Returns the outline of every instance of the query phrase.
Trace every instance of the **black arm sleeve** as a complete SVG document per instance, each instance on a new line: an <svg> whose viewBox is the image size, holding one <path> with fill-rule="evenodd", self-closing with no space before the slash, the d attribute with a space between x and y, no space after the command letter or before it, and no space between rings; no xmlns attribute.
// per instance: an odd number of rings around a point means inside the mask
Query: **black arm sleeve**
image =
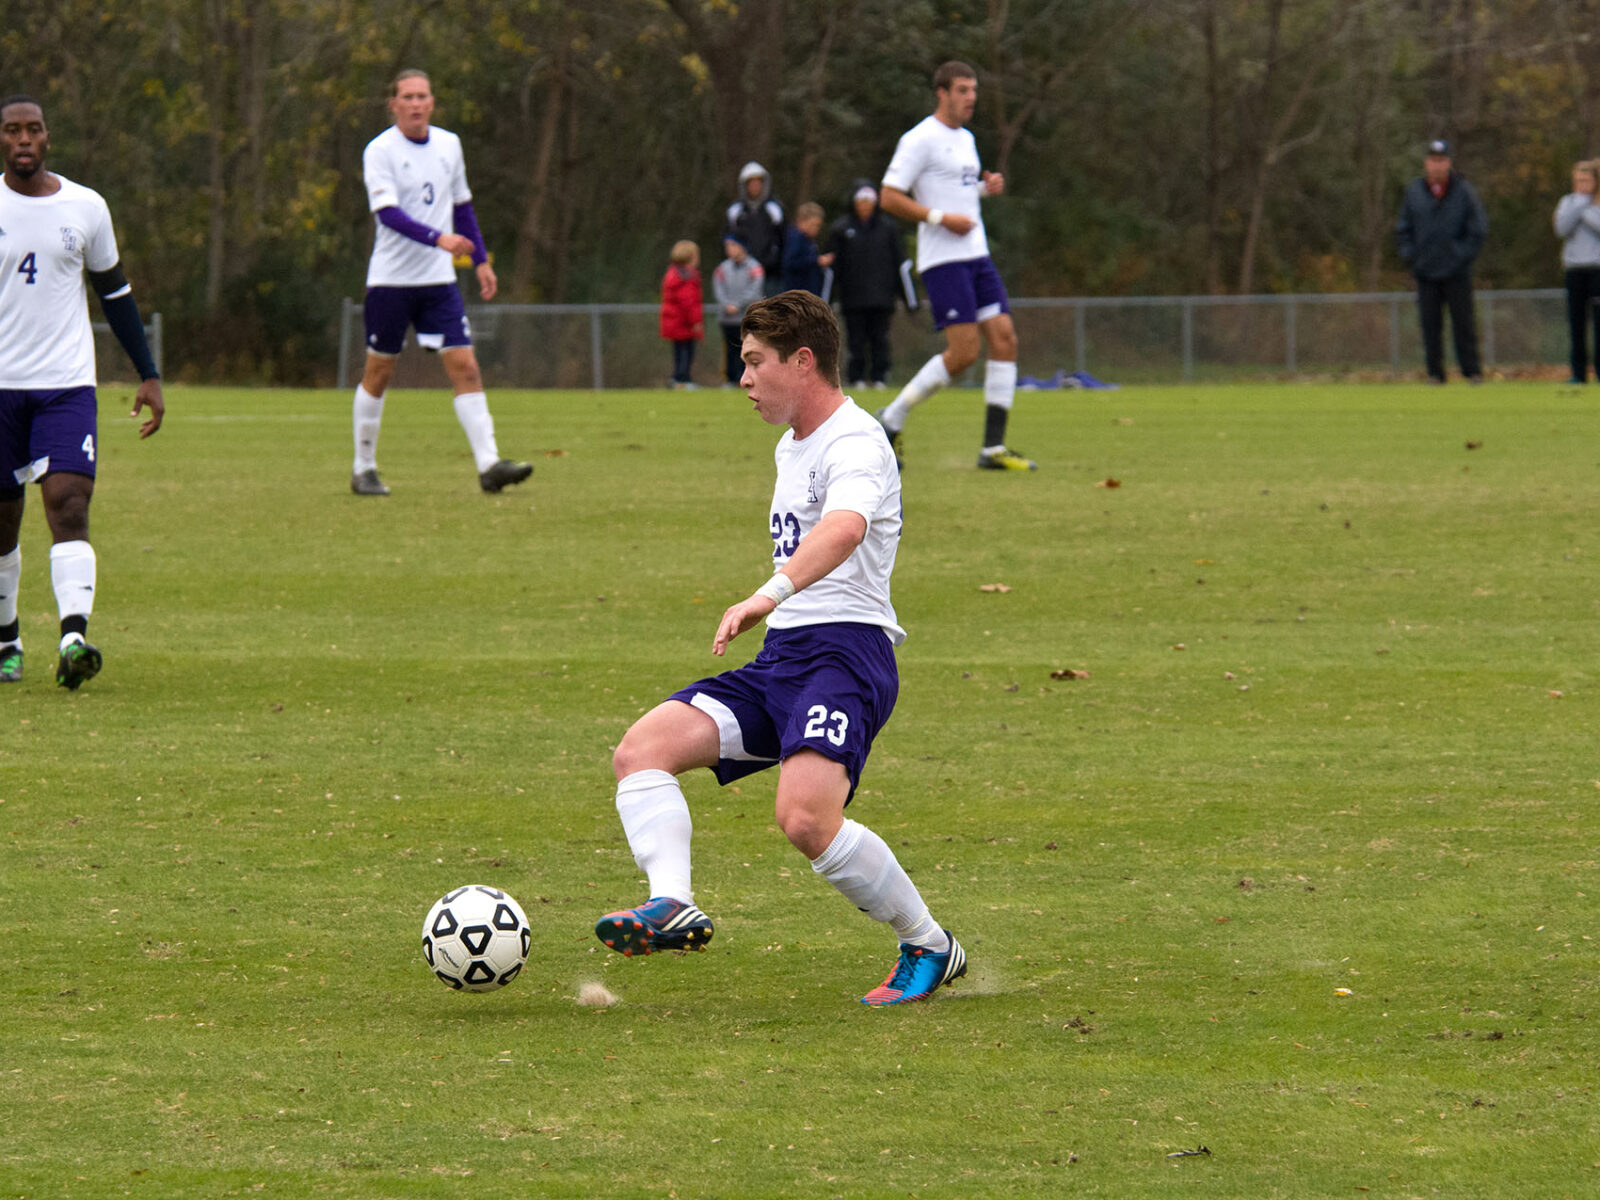
<svg viewBox="0 0 1600 1200"><path fill-rule="evenodd" d="M119 262L107 271L88 272L90 281L100 299L102 310L113 332L129 357L142 380L159 377L147 340L141 315Z"/></svg>

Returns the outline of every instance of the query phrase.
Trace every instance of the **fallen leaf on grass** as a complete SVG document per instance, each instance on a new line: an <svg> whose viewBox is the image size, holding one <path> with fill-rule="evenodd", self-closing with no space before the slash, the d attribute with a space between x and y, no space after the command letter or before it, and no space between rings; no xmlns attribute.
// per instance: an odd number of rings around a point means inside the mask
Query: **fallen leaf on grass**
<svg viewBox="0 0 1600 1200"><path fill-rule="evenodd" d="M1548 694L1552 698L1560 699L1564 697L1564 692L1560 690L1550 690Z"/></svg>
<svg viewBox="0 0 1600 1200"><path fill-rule="evenodd" d="M1086 670L1072 669L1068 668L1055 670L1050 673L1050 678L1058 680L1064 679L1068 680L1085 679L1090 678L1090 673Z"/></svg>
<svg viewBox="0 0 1600 1200"><path fill-rule="evenodd" d="M1470 440L1465 442L1465 448L1470 451L1478 449L1483 445L1482 441L1472 441Z"/></svg>
<svg viewBox="0 0 1600 1200"><path fill-rule="evenodd" d="M1115 478L1109 477L1104 480L1095 482L1093 486L1100 488L1113 489L1122 486L1121 481Z"/></svg>
<svg viewBox="0 0 1600 1200"><path fill-rule="evenodd" d="M992 583L988 584L980 585L979 590L983 592L996 593L1009 593L1012 589L1010 586L1002 583Z"/></svg>
<svg viewBox="0 0 1600 1200"><path fill-rule="evenodd" d="M557 458L568 456L568 451L564 449L549 449L544 452L544 456L548 458Z"/></svg>

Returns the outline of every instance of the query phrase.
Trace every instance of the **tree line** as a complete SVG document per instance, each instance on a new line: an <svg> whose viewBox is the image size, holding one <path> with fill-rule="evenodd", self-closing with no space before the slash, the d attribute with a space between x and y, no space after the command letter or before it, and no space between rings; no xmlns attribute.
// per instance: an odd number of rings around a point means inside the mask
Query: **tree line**
<svg viewBox="0 0 1600 1200"><path fill-rule="evenodd" d="M134 0L10 3L0 38L0 90L29 92L44 102L52 136L51 166L107 195L140 304L165 313L168 376L209 382L329 383L340 297L360 295L373 228L359 171L362 146L388 123L384 88L402 66L427 69L439 101L436 122L463 135L477 212L509 302L652 300L672 241L693 237L713 263L741 163L762 161L788 207L812 198L839 215L852 179L879 177L900 134L931 110L930 72L943 59L962 58L981 71L975 131L986 165L1008 175L1008 193L988 211L992 249L1015 295L1109 295L1359 290L1409 286L1390 236L1401 186L1419 170L1424 141L1443 135L1488 205L1492 233L1478 268L1480 287L1554 286L1561 279L1550 216L1574 160L1593 154L1600 107L1600 0L605 0Z"/></svg>

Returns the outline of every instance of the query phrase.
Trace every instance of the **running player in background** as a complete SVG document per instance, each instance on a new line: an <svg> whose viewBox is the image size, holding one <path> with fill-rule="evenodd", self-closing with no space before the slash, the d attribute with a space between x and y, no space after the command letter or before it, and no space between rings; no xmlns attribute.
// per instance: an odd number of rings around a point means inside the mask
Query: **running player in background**
<svg viewBox="0 0 1600 1200"><path fill-rule="evenodd" d="M419 345L440 354L454 391L454 409L471 445L482 491L494 493L531 476L531 464L501 459L452 259L454 255L471 256L483 301L492 300L498 287L474 214L459 137L430 123L435 104L428 75L418 70L404 70L395 78L388 104L395 124L370 142L363 152L363 176L377 224L364 308L367 354L363 377L354 395L353 416L355 451L350 489L358 495L389 495L389 489L378 477L375 454L386 392L408 328L414 325Z"/></svg>
<svg viewBox="0 0 1600 1200"><path fill-rule="evenodd" d="M898 961L884 982L861 998L869 1007L920 1001L967 972L964 952L953 936L933 920L917 888L882 837L845 816L873 741L891 714L899 688L894 647L905 639L890 601L890 582L901 530L900 480L879 425L840 391L838 330L830 307L813 293L793 290L751 304L742 322L743 386L763 421L789 427L776 448L777 476L770 517L775 573L748 598L725 610L711 648L720 657L732 640L764 619L768 629L761 652L746 666L692 683L635 721L614 752L617 809L637 865L646 873L651 899L639 907L606 914L595 925L601 942L627 956L669 949L702 949L713 935L713 923L693 902L690 850L692 822L677 776L697 767L711 768L722 785L777 765L776 823L814 869L856 907L894 930L900 944Z"/></svg>
<svg viewBox="0 0 1600 1200"><path fill-rule="evenodd" d="M1035 470L1037 464L1006 447L1007 423L1014 400L1017 375L1017 342L1005 287L989 254L981 210L981 198L1003 194L1004 177L981 169L975 139L966 126L976 108L977 84L975 68L958 61L941 64L934 76L936 111L902 136L882 182L880 207L889 214L918 223L917 262L936 327L946 332L946 349L928 361L878 417L895 451L897 462L903 464L902 430L910 410L977 362L981 337L988 347L984 386L985 428L977 466L997 470Z"/></svg>
<svg viewBox="0 0 1600 1200"><path fill-rule="evenodd" d="M93 336L86 303L85 274L99 297L103 313L141 378L131 415L148 410L139 435L146 439L161 427L165 410L161 386L138 309L121 266L110 212L100 194L44 168L50 140L41 105L30 96L13 95L0 102L0 154L5 164L0 183L0 683L20 682L24 663L17 606L21 566L19 535L28 483L38 481L52 540L51 575L60 618L57 683L73 691L101 670L102 652L85 640L96 587L96 557L89 540L88 515L98 460L96 375Z"/></svg>

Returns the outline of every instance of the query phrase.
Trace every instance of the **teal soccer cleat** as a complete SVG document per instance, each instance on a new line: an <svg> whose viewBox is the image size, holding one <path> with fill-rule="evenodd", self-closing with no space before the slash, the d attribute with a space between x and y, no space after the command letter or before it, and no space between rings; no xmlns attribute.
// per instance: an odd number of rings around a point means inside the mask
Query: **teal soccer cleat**
<svg viewBox="0 0 1600 1200"><path fill-rule="evenodd" d="M934 953L924 948L902 943L900 947L900 957L894 969L881 985L862 997L863 1004L873 1007L910 1003L928 998L938 987L949 984L966 974L967 964L963 949L950 932L945 930L950 945L944 953Z"/></svg>

